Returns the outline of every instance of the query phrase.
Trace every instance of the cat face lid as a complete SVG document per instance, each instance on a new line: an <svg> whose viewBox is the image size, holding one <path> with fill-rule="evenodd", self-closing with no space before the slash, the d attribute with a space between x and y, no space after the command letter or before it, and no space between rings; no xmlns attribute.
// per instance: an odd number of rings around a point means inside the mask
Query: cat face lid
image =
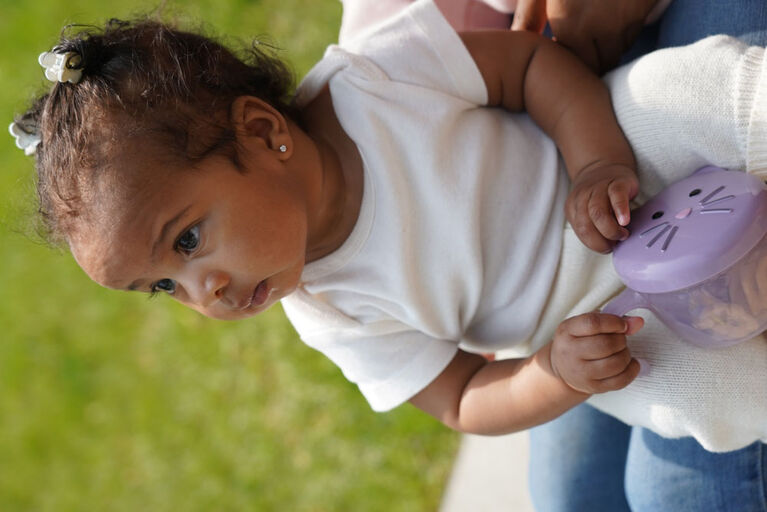
<svg viewBox="0 0 767 512"><path fill-rule="evenodd" d="M683 289L700 283L727 269L754 248L767 231L767 188L761 180L745 172L729 171L709 166L698 170L690 176L671 185L633 212L629 226L630 237L617 245L613 254L613 263L617 272L628 287L642 293L662 293Z"/></svg>

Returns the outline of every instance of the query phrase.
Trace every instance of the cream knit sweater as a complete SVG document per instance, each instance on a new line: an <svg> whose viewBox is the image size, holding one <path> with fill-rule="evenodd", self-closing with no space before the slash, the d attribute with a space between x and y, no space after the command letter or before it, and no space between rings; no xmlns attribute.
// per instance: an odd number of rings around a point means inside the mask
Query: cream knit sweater
<svg viewBox="0 0 767 512"><path fill-rule="evenodd" d="M657 51L611 73L605 79L610 88L617 117L636 154L642 191L637 201L642 202L668 184L708 163L767 176L767 80L765 76L764 49L745 46L730 37L716 36L687 47ZM767 443L767 340L763 335L735 346L718 350L704 350L681 341L648 312L636 311L647 320L644 328L629 340L634 355L650 363L650 369L623 390L592 396L590 404L630 424L646 427L666 437L694 436L705 448L716 452L737 449L759 439ZM561 319L602 307L606 298L618 293L623 286L613 270L610 258L587 251L569 228L565 230L562 260L547 312L529 346L503 354L514 357L534 351L549 340Z"/></svg>

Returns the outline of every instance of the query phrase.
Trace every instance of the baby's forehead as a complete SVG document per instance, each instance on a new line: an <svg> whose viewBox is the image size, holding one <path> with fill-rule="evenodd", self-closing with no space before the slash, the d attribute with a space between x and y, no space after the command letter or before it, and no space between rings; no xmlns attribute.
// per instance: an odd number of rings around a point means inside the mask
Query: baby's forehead
<svg viewBox="0 0 767 512"><path fill-rule="evenodd" d="M77 262L94 281L111 288L124 288L134 279L130 275L147 266L154 232L161 216L164 199L169 192L170 180L160 174L152 176L140 176L130 184L120 180L105 179L95 190L87 206L71 227L67 241ZM151 170L146 170L143 175L151 175Z"/></svg>
<svg viewBox="0 0 767 512"><path fill-rule="evenodd" d="M130 276L134 271L133 266L137 263L138 259L136 254L138 247L134 245L135 240L125 239L116 229L111 231L105 226L98 224L88 224L80 223L78 229L72 233L68 240L69 246L73 256L80 267L92 280L103 286L110 288L125 288L130 281Z"/></svg>

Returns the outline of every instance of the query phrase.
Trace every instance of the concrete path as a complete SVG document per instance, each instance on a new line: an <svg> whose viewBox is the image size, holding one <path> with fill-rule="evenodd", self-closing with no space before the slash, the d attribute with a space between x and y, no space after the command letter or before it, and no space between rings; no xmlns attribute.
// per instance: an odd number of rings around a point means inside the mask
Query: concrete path
<svg viewBox="0 0 767 512"><path fill-rule="evenodd" d="M440 512L534 512L529 498L528 483L529 440L528 432L523 432L497 437L464 435L459 450L440 508Z"/></svg>

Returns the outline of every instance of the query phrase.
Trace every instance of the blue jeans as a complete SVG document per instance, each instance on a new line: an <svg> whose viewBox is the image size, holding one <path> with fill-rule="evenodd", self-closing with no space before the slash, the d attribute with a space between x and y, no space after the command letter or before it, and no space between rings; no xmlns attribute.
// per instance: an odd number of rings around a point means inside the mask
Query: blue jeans
<svg viewBox="0 0 767 512"><path fill-rule="evenodd" d="M652 50L689 44L710 35L727 34L737 37L749 44L763 46L767 45L767 3L763 0L673 0L661 19L654 24L646 27L634 45L624 56L622 60L624 63Z"/></svg>
<svg viewBox="0 0 767 512"><path fill-rule="evenodd" d="M531 497L538 512L767 512L767 447L759 442L740 450L724 453L708 453L693 438L665 439L645 429L629 426L583 403L554 421L531 430L531 460L530 467Z"/></svg>

